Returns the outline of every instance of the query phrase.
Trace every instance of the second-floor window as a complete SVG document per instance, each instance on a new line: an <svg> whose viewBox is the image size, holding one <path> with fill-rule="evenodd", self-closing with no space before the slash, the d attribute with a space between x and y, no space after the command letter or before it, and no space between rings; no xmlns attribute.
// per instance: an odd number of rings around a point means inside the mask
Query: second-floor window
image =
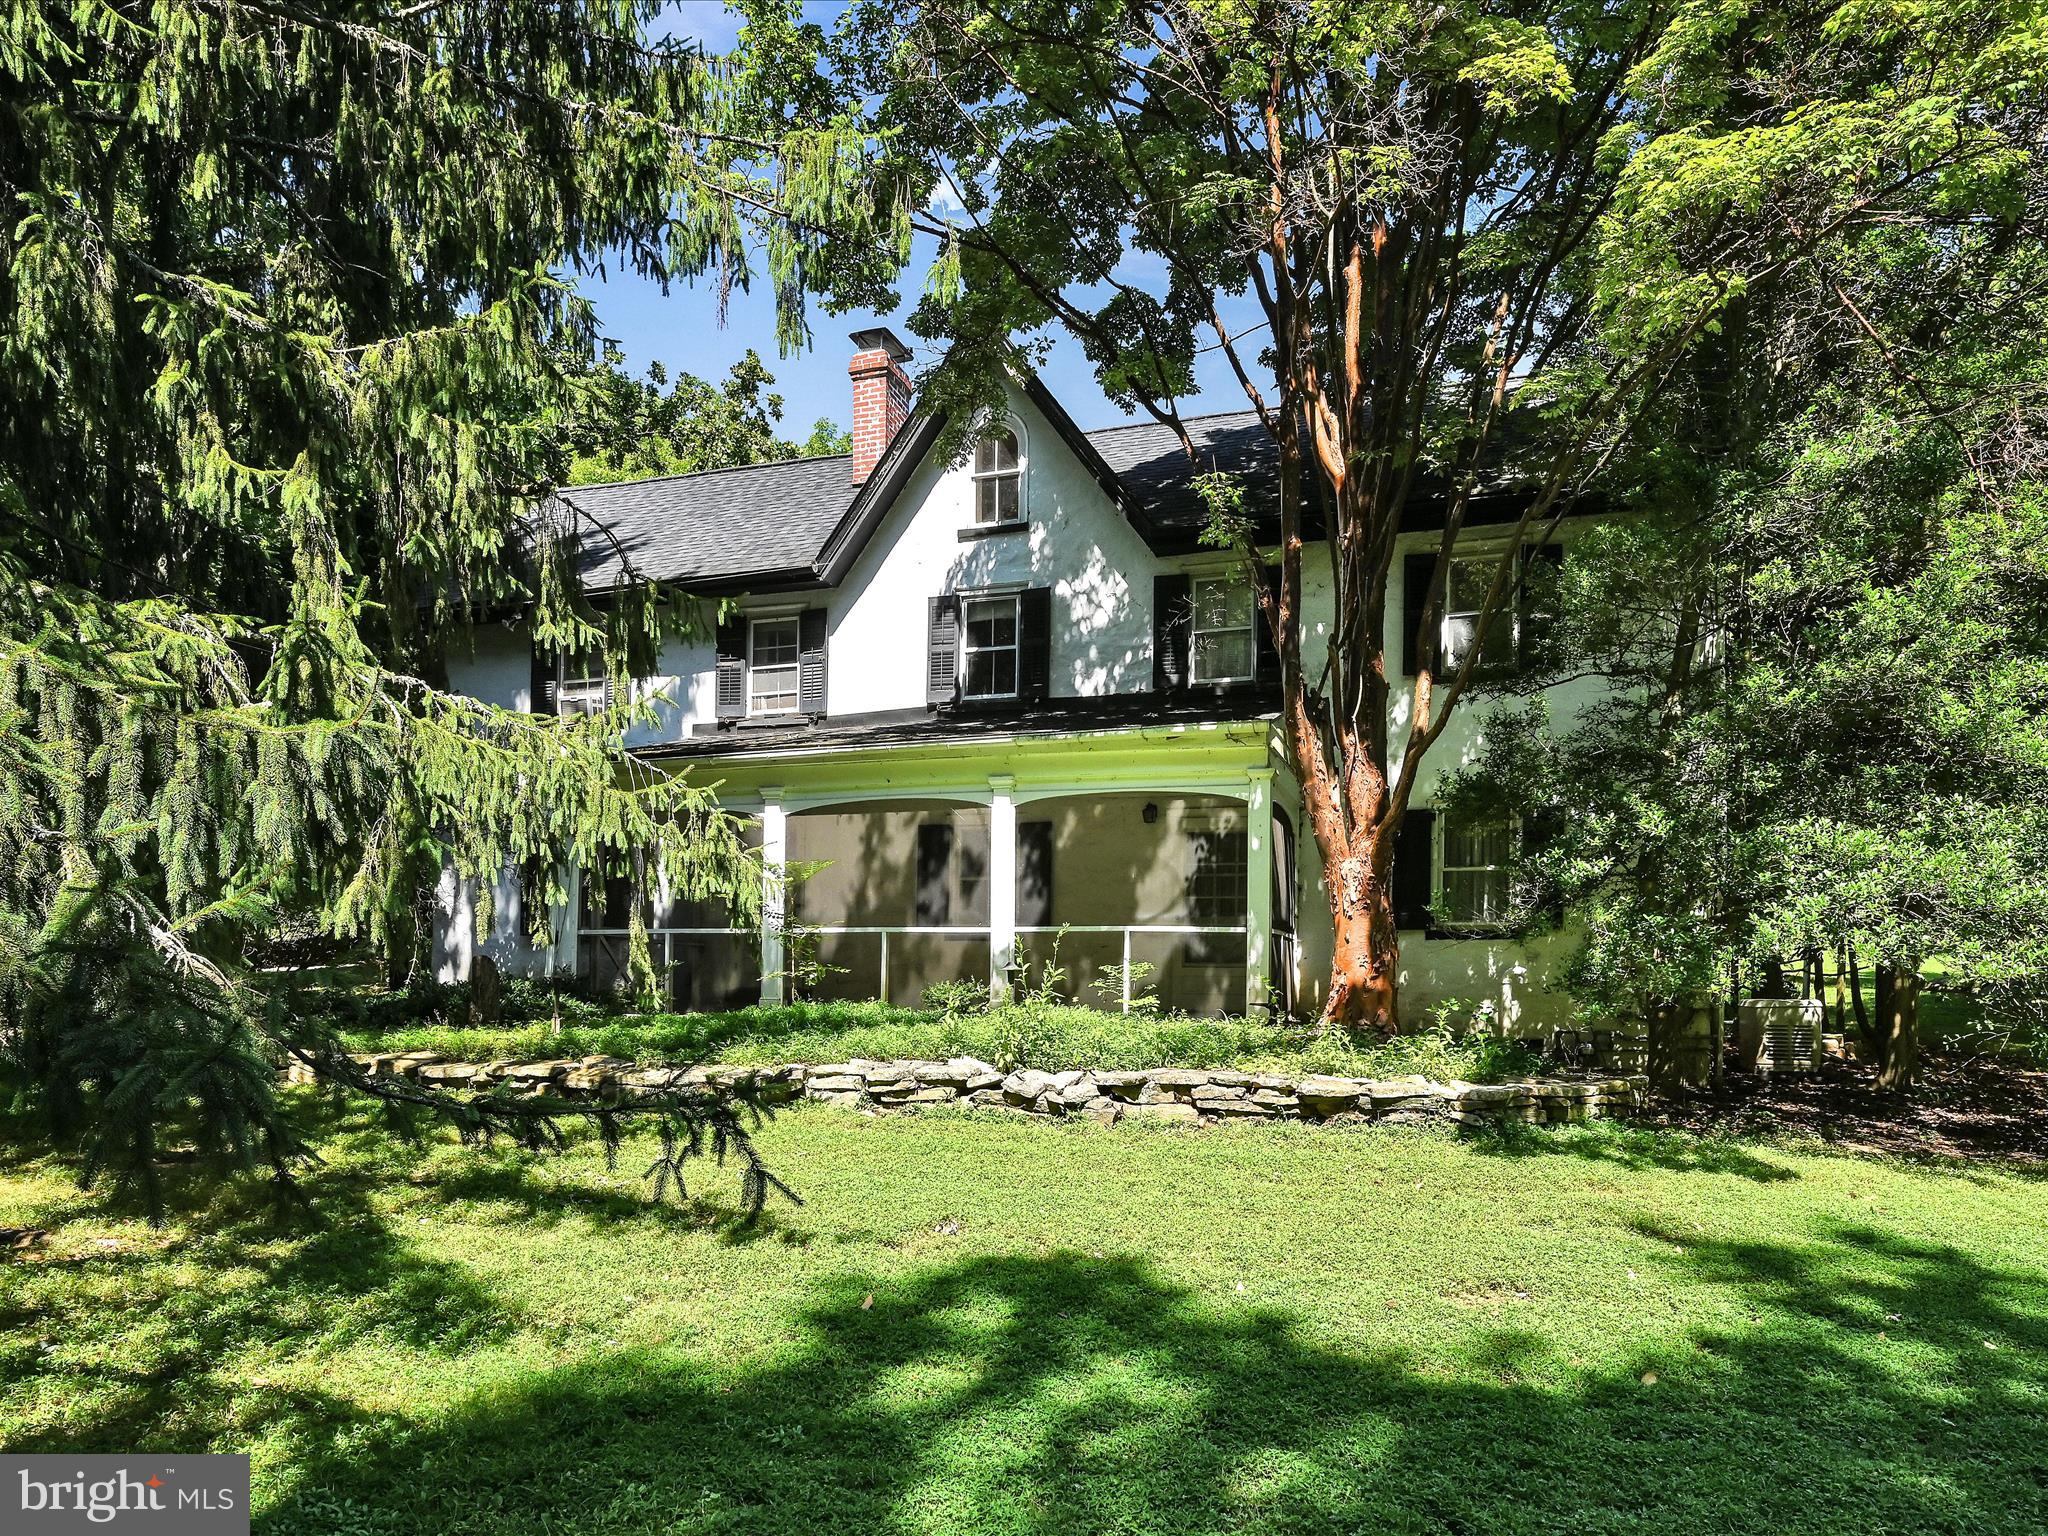
<svg viewBox="0 0 2048 1536"><path fill-rule="evenodd" d="M1441 671L1446 674L1455 672L1475 645L1480 654L1475 670L1505 670L1514 665L1516 616L1512 589L1505 594L1481 633L1478 619L1501 559L1496 552L1453 557L1449 570L1441 626Z"/></svg>
<svg viewBox="0 0 2048 1536"><path fill-rule="evenodd" d="M969 599L963 605L965 643L963 676L965 697L976 699L1009 698L1018 694L1018 600L1015 595Z"/></svg>
<svg viewBox="0 0 2048 1536"><path fill-rule="evenodd" d="M590 651L566 656L562 662L556 689L556 710L560 716L589 715L601 713L607 701L607 674L604 658L600 652Z"/></svg>
<svg viewBox="0 0 2048 1536"><path fill-rule="evenodd" d="M976 446L973 476L975 491L975 521L977 525L991 526L1015 522L1021 518L1020 490L1021 472L1018 440L1014 432L1002 428L983 438Z"/></svg>
<svg viewBox="0 0 2048 1536"><path fill-rule="evenodd" d="M1192 630L1190 638L1190 677L1196 683L1220 683L1248 680L1254 675L1255 657L1254 618L1250 589L1243 580L1230 577L1195 578L1192 584Z"/></svg>
<svg viewBox="0 0 2048 1536"><path fill-rule="evenodd" d="M748 712L752 715L771 715L795 712L799 704L801 636L798 616L753 619L750 628L748 682Z"/></svg>

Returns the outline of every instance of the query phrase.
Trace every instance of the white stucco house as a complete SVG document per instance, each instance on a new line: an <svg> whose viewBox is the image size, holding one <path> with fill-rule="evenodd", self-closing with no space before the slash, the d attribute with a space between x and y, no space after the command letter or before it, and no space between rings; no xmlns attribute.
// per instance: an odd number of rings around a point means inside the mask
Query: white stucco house
<svg viewBox="0 0 2048 1536"><path fill-rule="evenodd" d="M627 743L644 762L715 783L723 803L755 819L766 864L815 868L757 930L732 927L723 912L600 881L585 882L550 951L524 947L512 889L500 891L495 958L508 973L571 972L600 985L619 972L631 902L639 902L675 1007L708 1007L786 996L792 932L821 963L815 994L914 1002L932 981L966 978L1002 986L1057 954L1074 996L1115 1007L1130 965L1153 967L1144 984L1168 1006L1209 1013L1318 1006L1332 942L1319 865L1276 728L1278 672L1230 559L1200 546L1196 471L1171 432L1147 423L1083 432L1037 380L1022 381L964 463L934 451L942 422L914 409L903 344L881 328L854 333L852 453L562 492L591 535L580 539L582 580L598 592L633 571L730 604L715 636L668 645L657 674L633 682L657 709ZM1418 1018L1452 999L1533 1031L1561 1014L1556 941L1515 942L1498 934L1513 827L1456 824L1431 812L1431 788L1479 742L1489 703L1470 700L1435 749L1401 848L1402 1012ZM518 623L479 625L450 668L455 687L512 709L587 708L604 684L534 650ZM1248 412L1190 422L1204 465L1272 483L1272 443ZM1477 595L1454 568L1442 639L1451 650L1477 642L1512 666L1523 618L1506 614L1485 637L1471 633ZM436 963L444 980L465 977L472 959L471 894L447 882ZM1331 605L1326 552L1312 545L1305 580L1309 623L1324 626ZM1487 560L1486 531L1519 509L1477 506L1459 548ZM1402 542L1424 581L1439 539L1424 516ZM1387 657L1403 659L1414 623L1398 601L1387 616ZM1553 689L1552 709L1570 711L1576 684Z"/></svg>

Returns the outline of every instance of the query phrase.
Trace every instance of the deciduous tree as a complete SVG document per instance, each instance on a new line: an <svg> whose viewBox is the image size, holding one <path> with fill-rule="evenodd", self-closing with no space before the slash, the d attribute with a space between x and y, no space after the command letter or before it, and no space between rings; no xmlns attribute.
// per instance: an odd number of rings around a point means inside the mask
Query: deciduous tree
<svg viewBox="0 0 2048 1536"><path fill-rule="evenodd" d="M1219 357L1274 442L1279 486L1269 506L1238 485L1213 484L1215 541L1241 551L1281 658L1286 736L1323 863L1337 943L1326 1018L1345 1025L1395 1026L1396 939L1391 897L1396 838L1425 760L1455 706L1475 690L1478 647L1445 667L1435 645L1451 553L1482 520L1496 556L1478 625L1516 601L1521 550L1574 504L1675 367L1743 294L1810 276L1834 243L1906 212L1995 208L2040 132L2042 50L2031 7L1965 0L1915 7L1855 0L1810 7L1627 0L1530 7L1344 0L928 0L856 2L828 41L764 0L753 10L752 77L775 94L799 166L826 125L859 124L870 139L865 179L898 195L901 227L933 237L939 254L912 328L952 348L923 393L962 436L1055 332L1077 338L1111 399L1174 427L1200 464L1181 415L1200 357ZM1416 675L1404 681L1381 650L1398 535L1424 517L1444 535L1418 619ZM1334 583L1327 631L1311 625L1302 553L1321 542Z"/></svg>

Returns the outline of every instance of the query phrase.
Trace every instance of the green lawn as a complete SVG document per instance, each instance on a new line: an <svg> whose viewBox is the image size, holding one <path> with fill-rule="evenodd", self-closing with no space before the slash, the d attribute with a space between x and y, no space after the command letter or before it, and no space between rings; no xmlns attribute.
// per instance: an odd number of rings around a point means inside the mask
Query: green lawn
<svg viewBox="0 0 2048 1536"><path fill-rule="evenodd" d="M0 1265L0 1439L9 1451L246 1448L255 1453L259 1531L545 1533L779 1531L1874 1532L2036 1532L2048 1525L2048 1190L2015 1172L1938 1170L1752 1144L1691 1141L1600 1125L1473 1141L1389 1128L1057 1126L964 1114L878 1119L811 1107L780 1116L764 1142L809 1203L743 1231L721 1215L730 1179L709 1177L689 1211L648 1209L635 1176L648 1152L630 1145L615 1174L590 1152L554 1162L444 1147L393 1153L355 1122L323 1130L322 1230L279 1231L250 1208L189 1212L163 1232L100 1214L45 1166L0 1167L0 1222L52 1226L48 1260Z"/></svg>

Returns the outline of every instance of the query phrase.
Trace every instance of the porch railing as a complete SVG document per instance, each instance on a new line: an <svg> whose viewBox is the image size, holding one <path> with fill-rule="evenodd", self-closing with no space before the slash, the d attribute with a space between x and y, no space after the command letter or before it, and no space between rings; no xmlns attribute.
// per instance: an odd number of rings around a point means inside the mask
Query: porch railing
<svg viewBox="0 0 2048 1536"><path fill-rule="evenodd" d="M1014 931L1018 938L1061 935L1121 935L1121 1011L1128 1013L1133 1005L1133 940L1140 936L1198 937L1247 937L1248 925L1184 924L1062 924L1019 926ZM878 936L880 952L877 997L885 1002L890 995L890 938L929 937L989 940L992 931L988 925L838 925L795 922L788 925L789 932L821 936ZM748 936L756 930L737 927L681 927L653 926L645 930L651 945L671 937ZM581 928L578 939L626 939L629 928Z"/></svg>
<svg viewBox="0 0 2048 1536"><path fill-rule="evenodd" d="M1128 1014L1133 1004L1133 938L1138 935L1158 935L1184 937L1219 936L1245 937L1249 931L1247 925L1130 924L1126 925L1096 925L1067 924L1061 925L1021 926L1014 930L1020 939L1029 935L1057 935L1120 934L1122 949L1120 977L1121 981L1121 1011Z"/></svg>

